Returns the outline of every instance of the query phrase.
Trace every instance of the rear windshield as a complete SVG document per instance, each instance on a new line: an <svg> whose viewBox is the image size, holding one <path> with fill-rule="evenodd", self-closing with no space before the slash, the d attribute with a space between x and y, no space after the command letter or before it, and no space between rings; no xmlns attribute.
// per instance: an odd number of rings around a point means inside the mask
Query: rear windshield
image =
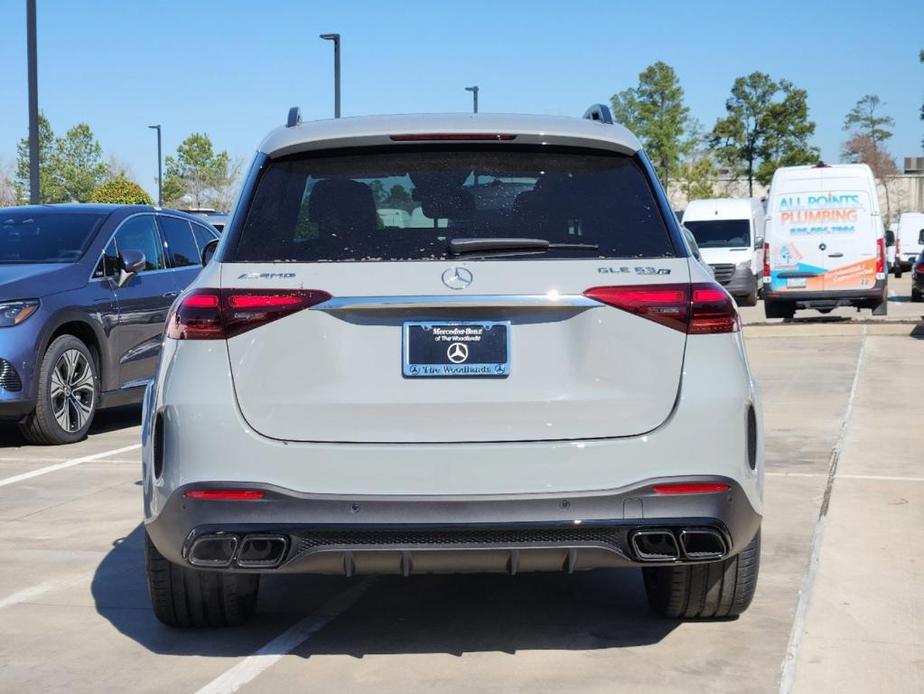
<svg viewBox="0 0 924 694"><path fill-rule="evenodd" d="M436 260L448 258L450 239L529 238L570 245L541 252L504 254L503 258L616 258L669 257L675 254L667 228L645 172L633 157L617 154L551 149L512 149L495 147L443 149L389 148L350 153L292 157L268 162L255 191L236 244L226 260L242 262L280 261L303 262L417 260Z"/></svg>
<svg viewBox="0 0 924 694"><path fill-rule="evenodd" d="M739 247L745 247L750 245L750 223L748 219L742 220L721 220L685 221L684 225L692 232L700 248Z"/></svg>
<svg viewBox="0 0 924 694"><path fill-rule="evenodd" d="M81 257L105 218L106 214L8 209L0 211L0 263L51 263L74 262Z"/></svg>

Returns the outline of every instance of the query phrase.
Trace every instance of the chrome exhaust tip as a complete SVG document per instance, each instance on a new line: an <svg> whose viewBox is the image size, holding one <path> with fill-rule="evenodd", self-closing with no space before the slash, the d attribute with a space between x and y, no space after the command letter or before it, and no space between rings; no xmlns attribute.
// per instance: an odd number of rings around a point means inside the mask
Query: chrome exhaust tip
<svg viewBox="0 0 924 694"><path fill-rule="evenodd" d="M285 535L265 534L249 534L242 539L240 549L237 556L236 563L240 568L273 568L282 563L288 548L288 539Z"/></svg>
<svg viewBox="0 0 924 694"><path fill-rule="evenodd" d="M680 545L686 558L693 561L701 561L716 560L724 558L728 551L725 540L717 530L709 528L690 528L682 530L679 534Z"/></svg>
<svg viewBox="0 0 924 694"><path fill-rule="evenodd" d="M221 534L208 534L196 538L190 547L188 555L188 560L193 566L219 568L230 566L239 542L237 535Z"/></svg>
<svg viewBox="0 0 924 694"><path fill-rule="evenodd" d="M639 561L654 562L666 562L675 561L680 558L680 550L676 538L670 530L660 529L642 529L632 533L630 540L634 552Z"/></svg>

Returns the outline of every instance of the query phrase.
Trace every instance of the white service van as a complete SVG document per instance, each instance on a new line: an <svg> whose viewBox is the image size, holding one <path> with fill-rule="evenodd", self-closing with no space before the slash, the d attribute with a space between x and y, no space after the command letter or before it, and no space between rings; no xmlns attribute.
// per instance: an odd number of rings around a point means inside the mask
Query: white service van
<svg viewBox="0 0 924 694"><path fill-rule="evenodd" d="M762 203L756 198L719 199L705 199L691 201L684 212L682 222L692 233L695 238L704 262L712 267L716 281L723 285L740 305L753 306L757 303L760 277L763 265L763 251L765 212Z"/></svg>
<svg viewBox="0 0 924 694"><path fill-rule="evenodd" d="M896 265L903 270L909 270L917 257L924 249L924 212L910 212L900 215L896 237Z"/></svg>
<svg viewBox="0 0 924 694"><path fill-rule="evenodd" d="M770 188L764 250L765 254L763 277L765 311L767 318L791 318L797 309L814 309L826 313L839 306L852 306L872 309L874 315L885 315L887 310L886 254L884 232L874 178L866 164L820 165L814 166L783 167L776 170Z"/></svg>

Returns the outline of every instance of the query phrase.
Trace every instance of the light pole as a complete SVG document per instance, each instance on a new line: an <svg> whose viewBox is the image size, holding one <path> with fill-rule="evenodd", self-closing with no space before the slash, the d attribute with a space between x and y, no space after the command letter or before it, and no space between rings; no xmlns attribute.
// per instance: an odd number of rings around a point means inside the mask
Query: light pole
<svg viewBox="0 0 924 694"><path fill-rule="evenodd" d="M472 92L473 96L473 113L478 113L478 100L479 86L475 85L470 87L465 87L466 91Z"/></svg>
<svg viewBox="0 0 924 694"><path fill-rule="evenodd" d="M39 204L41 200L40 193L39 162L39 136L38 113L37 80L36 8L36 0L27 0L27 40L29 139L30 197L30 204Z"/></svg>
<svg viewBox="0 0 924 694"><path fill-rule="evenodd" d="M156 130L157 134L157 146L158 168L158 176L157 180L158 184L158 194L157 198L158 202L158 207L163 207L162 190L162 158L161 135L161 124L156 125L149 125L148 128Z"/></svg>
<svg viewBox="0 0 924 694"><path fill-rule="evenodd" d="M334 45L334 118L340 118L341 114L341 100L340 95L341 91L340 84L340 42L341 38L339 33L327 33L319 35L321 39L333 41Z"/></svg>

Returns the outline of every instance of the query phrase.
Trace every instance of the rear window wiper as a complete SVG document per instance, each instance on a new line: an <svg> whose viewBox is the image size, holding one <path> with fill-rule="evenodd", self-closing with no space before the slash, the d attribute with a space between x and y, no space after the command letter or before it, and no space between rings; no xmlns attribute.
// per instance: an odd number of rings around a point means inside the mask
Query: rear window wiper
<svg viewBox="0 0 924 694"><path fill-rule="evenodd" d="M595 244L573 243L555 243L546 239L532 238L452 238L449 243L449 250L452 255L463 255L484 252L523 251L529 253L543 252L556 249L569 250L598 250L599 246Z"/></svg>

